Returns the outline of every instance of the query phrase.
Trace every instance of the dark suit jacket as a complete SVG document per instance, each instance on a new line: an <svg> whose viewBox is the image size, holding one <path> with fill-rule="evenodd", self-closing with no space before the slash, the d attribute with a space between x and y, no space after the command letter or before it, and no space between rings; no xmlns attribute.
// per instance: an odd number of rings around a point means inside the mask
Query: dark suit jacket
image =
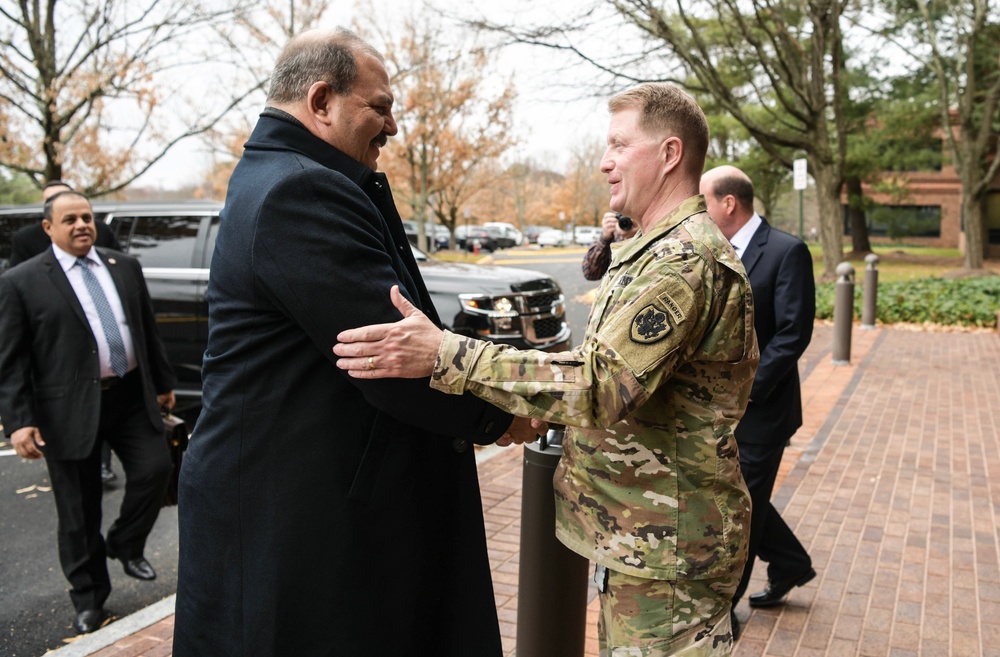
<svg viewBox="0 0 1000 657"><path fill-rule="evenodd" d="M43 252L51 247L51 240L39 221L15 231L11 239L11 254L9 266L12 267L31 258ZM95 223L96 233L95 246L120 251L120 246L112 231L105 223L99 221Z"/></svg>
<svg viewBox="0 0 1000 657"><path fill-rule="evenodd" d="M493 441L507 428L511 416L472 396L449 396L430 389L428 380L357 381L336 368L332 347L340 330L400 318L388 297L392 284L433 319L436 315L417 268L385 179L314 136L299 124L265 113L260 119L231 178L212 262L208 292L209 336L203 370L203 408L182 468L180 496L180 558L173 651L176 657L385 654L499 656L501 652L472 440Z"/></svg>
<svg viewBox="0 0 1000 657"><path fill-rule="evenodd" d="M747 409L735 432L738 444L777 444L786 442L802 423L801 393L797 362L811 340L815 314L815 290L812 258L805 244L794 236L773 228L764 220L752 237L742 257L749 279L754 299L754 324L760 351L760 359Z"/></svg>
<svg viewBox="0 0 1000 657"><path fill-rule="evenodd" d="M49 459L83 459L92 452L97 436L101 407L100 370L96 340L79 301L51 248L6 272L0 278L0 394L0 413L7 436L26 426L37 426L46 444L44 451ZM155 395L174 389L175 378L156 328L150 299L138 260L122 253L98 249L98 254L108 268L119 294L128 323L141 376L150 423L158 431L162 431L162 422Z"/></svg>

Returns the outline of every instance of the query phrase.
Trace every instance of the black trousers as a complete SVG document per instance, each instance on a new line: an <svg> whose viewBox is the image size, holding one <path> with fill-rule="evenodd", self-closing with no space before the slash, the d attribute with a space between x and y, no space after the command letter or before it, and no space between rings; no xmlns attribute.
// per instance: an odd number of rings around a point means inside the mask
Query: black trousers
<svg viewBox="0 0 1000 657"><path fill-rule="evenodd" d="M106 560L108 552L123 560L142 556L147 538L158 516L172 467L172 462L162 433L151 426L144 402L141 379L136 369L102 394L100 427L92 452L83 460L59 460L46 458L57 510L59 555L64 574L71 585L70 596L77 611L102 607L111 590ZM103 486L100 478L101 446L106 441L110 444L121 461L125 476L125 491L118 517L108 530L106 540L101 536Z"/></svg>
<svg viewBox="0 0 1000 657"><path fill-rule="evenodd" d="M756 557L768 563L768 580L779 581L800 575L812 567L811 559L805 549L770 501L785 446L785 440L773 445L739 444L739 455L742 474L751 496L752 508L748 560L733 600L734 607L746 592Z"/></svg>

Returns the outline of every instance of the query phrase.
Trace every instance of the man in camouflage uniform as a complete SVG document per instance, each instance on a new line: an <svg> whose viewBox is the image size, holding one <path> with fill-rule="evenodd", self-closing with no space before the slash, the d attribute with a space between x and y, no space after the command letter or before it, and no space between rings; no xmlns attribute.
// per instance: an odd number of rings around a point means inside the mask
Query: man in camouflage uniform
<svg viewBox="0 0 1000 657"><path fill-rule="evenodd" d="M745 410L758 357L749 284L740 260L706 213L698 188L708 141L708 128L698 104L671 84L646 84L612 97L608 149L600 165L611 184L611 208L635 219L643 232L628 241L615 245L611 265L598 290L582 346L565 353L522 351L437 330L394 290L391 295L405 317L401 322L346 331L337 337L338 366L361 378L432 376L431 386L454 395L469 391L517 415L564 424L571 428L555 478L558 538L572 550L596 562L602 610L598 627L603 655L723 655L731 653L730 602L744 567L750 518L749 496L741 476L733 429Z"/></svg>

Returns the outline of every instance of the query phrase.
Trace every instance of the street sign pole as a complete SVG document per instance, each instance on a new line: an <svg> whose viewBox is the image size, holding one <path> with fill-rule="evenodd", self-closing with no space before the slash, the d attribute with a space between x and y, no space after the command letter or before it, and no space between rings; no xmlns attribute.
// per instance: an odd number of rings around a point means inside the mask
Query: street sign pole
<svg viewBox="0 0 1000 657"><path fill-rule="evenodd" d="M799 233L798 235L800 240L803 240L803 226L804 222L803 215L803 190L799 190Z"/></svg>
<svg viewBox="0 0 1000 657"><path fill-rule="evenodd" d="M803 158L793 160L793 188L799 191L799 236L800 241L804 239L803 199L803 192L807 186L807 160Z"/></svg>

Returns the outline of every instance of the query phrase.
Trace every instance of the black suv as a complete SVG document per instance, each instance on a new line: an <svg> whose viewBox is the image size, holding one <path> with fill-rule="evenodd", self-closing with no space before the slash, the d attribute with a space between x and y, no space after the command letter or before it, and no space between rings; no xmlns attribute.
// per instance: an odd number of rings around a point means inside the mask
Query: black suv
<svg viewBox="0 0 1000 657"><path fill-rule="evenodd" d="M152 299L159 328L178 376L178 412L192 422L200 406L202 358L207 340L207 312L206 289L222 203L207 201L180 201L172 202L93 202L94 218L109 225L124 250L140 260ZM458 333L519 347L556 351L569 349L571 335L564 316L564 298L557 282L540 272L509 268L437 261L413 247L415 256L436 307L446 327ZM7 268L11 251L11 234L23 226L41 221L41 205L0 208L0 274Z"/></svg>

